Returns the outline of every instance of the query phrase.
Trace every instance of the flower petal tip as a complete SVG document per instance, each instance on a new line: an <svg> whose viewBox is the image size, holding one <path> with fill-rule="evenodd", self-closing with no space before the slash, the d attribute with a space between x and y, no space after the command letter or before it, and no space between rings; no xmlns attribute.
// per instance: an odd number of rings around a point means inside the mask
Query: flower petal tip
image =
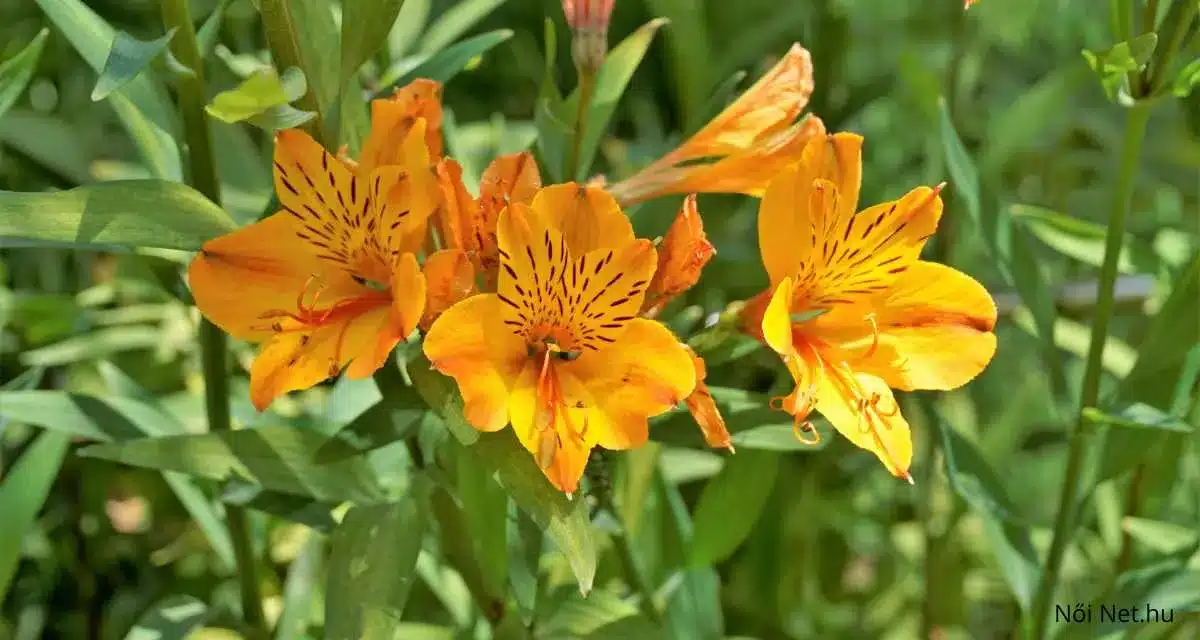
<svg viewBox="0 0 1200 640"><path fill-rule="evenodd" d="M901 477L907 481L910 486L915 486L915 482L912 476L907 471L903 471Z"/></svg>

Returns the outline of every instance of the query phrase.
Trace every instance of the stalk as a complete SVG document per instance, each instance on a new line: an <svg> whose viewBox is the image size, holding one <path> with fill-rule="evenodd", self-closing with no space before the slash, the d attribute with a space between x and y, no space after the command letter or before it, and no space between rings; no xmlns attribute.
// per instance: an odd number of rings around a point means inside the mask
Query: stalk
<svg viewBox="0 0 1200 640"><path fill-rule="evenodd" d="M585 132L589 114L593 87L595 83L596 73L581 70L579 75L580 79L580 89L579 102L576 117L576 125L572 141L569 162L566 174L567 178L573 180L579 178L578 175L582 143Z"/></svg>
<svg viewBox="0 0 1200 640"><path fill-rule="evenodd" d="M1100 274L1096 315L1092 329L1076 425L1070 435L1067 462L1051 544L1031 611L1032 637L1039 640L1045 637L1047 618L1067 545L1077 523L1078 495L1086 446L1092 432L1091 425L1083 416L1083 408L1097 406L1102 368L1102 357L1114 304L1114 286L1126 220L1130 206L1140 151L1149 115L1149 105L1141 101L1130 108L1127 117L1121 158L1106 237L1104 258Z"/></svg>
<svg viewBox="0 0 1200 640"><path fill-rule="evenodd" d="M187 0L164 0L161 4L165 29L178 28L171 42L172 52L176 59L192 71L192 75L178 78L178 101L186 145L185 160L191 185L219 206L220 202L219 182L210 132L204 109L206 102L202 57L199 50ZM226 431L231 429L225 335L219 328L202 317L198 334L205 385L205 407L210 431ZM238 569L244 619L255 637L267 637L268 629L262 607L256 561L246 514L242 508L226 505L225 511Z"/></svg>

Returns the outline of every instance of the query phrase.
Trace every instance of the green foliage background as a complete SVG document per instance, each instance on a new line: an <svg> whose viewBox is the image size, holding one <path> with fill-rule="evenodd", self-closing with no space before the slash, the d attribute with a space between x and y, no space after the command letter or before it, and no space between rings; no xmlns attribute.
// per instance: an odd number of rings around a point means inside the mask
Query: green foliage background
<svg viewBox="0 0 1200 640"><path fill-rule="evenodd" d="M477 437L448 404L427 412L420 397L446 397L445 381L388 367L395 384L337 382L281 400L261 415L250 406L245 371L253 345L231 344L233 433L207 434L197 318L179 274L195 241L257 218L270 202L270 135L259 128L210 119L225 215L193 191L109 192L128 232L89 237L72 197L50 192L121 179L182 179L182 128L169 90L173 57L131 63L118 90L98 103L91 98L111 42L92 19L147 43L165 33L158 3L147 0L39 0L0 4L0 70L0 564L0 638L251 637L263 634L238 585L257 586L273 637L592 638L1008 637L1032 632L1028 615L1052 535L1082 383L1110 212L1116 201L1130 109L1113 102L1080 50L1106 51L1122 38L1114 7L1157 16L1159 48L1178 29L1184 42L1170 75L1197 57L1189 2L1105 3L1098 0L985 0L965 13L960 0L930 2L618 0L610 33L614 45L653 17L668 17L622 95L592 171L617 180L676 146L797 41L814 55L816 88L810 107L829 128L865 135L863 203L875 203L946 179L947 214L927 256L969 272L992 290L1001 309L998 355L982 376L961 391L901 398L918 440L912 487L827 430L819 452L795 443L785 416L765 406L791 383L774 355L732 338L709 347L709 380L735 434L736 456L707 450L685 412L656 420L649 447L593 461L590 493L569 504L549 489L507 433ZM1196 637L1200 604L1200 468L1195 381L1200 370L1200 93L1155 102L1137 163L1095 418L1081 433L1080 510L1051 603L1096 607L1092 621L1048 626L1056 636ZM330 142L361 140L364 93L419 68L446 74L447 145L473 183L491 156L531 146L545 65L544 20L558 33L551 77L565 90L575 85L560 4L546 0L407 0L382 49L367 51L357 74L339 68L336 24L364 40L392 2L372 0L357 8L314 0L261 0L265 11L285 5L297 27L307 86L253 124L319 108ZM753 198L703 195L699 206L717 254L696 286L663 317L682 336L696 335L714 315L766 286L757 251ZM208 101L265 64L269 42L256 2L196 0L190 10L202 33ZM1099 603L1174 609L1172 623L1124 626L1100 620ZM665 199L629 209L641 236L665 232L679 200ZM248 536L241 534L224 513L247 513ZM235 567L243 553L254 558L254 575Z"/></svg>

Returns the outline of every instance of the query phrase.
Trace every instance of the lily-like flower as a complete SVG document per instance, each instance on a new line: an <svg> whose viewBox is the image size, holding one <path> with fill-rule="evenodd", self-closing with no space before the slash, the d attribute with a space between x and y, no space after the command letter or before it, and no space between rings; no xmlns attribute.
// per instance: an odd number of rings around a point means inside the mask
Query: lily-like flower
<svg viewBox="0 0 1200 640"><path fill-rule="evenodd" d="M251 399L258 410L265 410L278 395L315 385L347 368L348 377L368 377L382 365L396 344L410 335L421 319L426 300L426 285L415 255L424 242L426 221L438 199L426 141L426 120L418 117L406 127L388 164L380 165L378 159L352 166L339 161L303 131L287 130L277 133L274 157L274 184L282 209L261 221L205 243L189 267L188 278L197 306L203 315L236 338L264 342L251 367ZM368 143L367 148L381 148L385 145Z"/></svg>
<svg viewBox="0 0 1200 640"><path fill-rule="evenodd" d="M496 431L510 424L552 484L568 494L576 490L591 448L625 449L642 445L648 438L647 418L663 413L690 395L695 385L695 369L687 351L663 324L637 316L658 261L652 242L635 239L628 220L611 196L600 190L567 183L541 189L528 206L514 202L500 213L496 226L500 264L497 292L474 295L454 305L436 320L424 340L424 352L436 369L455 379L464 399L466 419L479 430Z"/></svg>
<svg viewBox="0 0 1200 640"><path fill-rule="evenodd" d="M625 206L671 194L702 193L739 193L760 197L773 176L798 159L807 141L825 134L824 126L818 117L810 115L796 123L814 88L811 58L807 50L796 43L781 60L735 101L698 132L680 146L631 177L609 186L609 191Z"/></svg>
<svg viewBox="0 0 1200 640"><path fill-rule="evenodd" d="M949 390L965 384L981 372L995 353L996 305L986 290L972 278L952 268L918 259L926 240L935 232L943 207L938 188L917 187L898 200L856 211L861 179L861 136L841 133L811 141L798 164L772 181L760 205L758 226L761 255L772 286L766 306L751 304L749 313L761 317L761 338L783 358L797 386L782 402L782 408L794 416L798 438L809 440L817 434L805 419L814 408L855 445L873 452L894 475L908 479L912 453L910 430L890 390Z"/></svg>

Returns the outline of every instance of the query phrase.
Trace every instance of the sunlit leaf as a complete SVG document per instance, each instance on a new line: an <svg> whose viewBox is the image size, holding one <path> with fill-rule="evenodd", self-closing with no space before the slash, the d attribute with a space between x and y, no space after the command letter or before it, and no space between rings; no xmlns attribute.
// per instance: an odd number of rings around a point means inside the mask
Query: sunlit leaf
<svg viewBox="0 0 1200 640"><path fill-rule="evenodd" d="M1122 409L1118 412L1111 413L1090 407L1084 408L1082 413L1085 418L1096 424L1138 430L1162 430L1180 433L1190 433L1195 429L1178 416L1171 415L1143 403L1136 403Z"/></svg>
<svg viewBox="0 0 1200 640"><path fill-rule="evenodd" d="M287 70L279 77L272 68L263 68L252 75L236 88L218 94L206 108L209 115L228 123L249 121L259 127L270 131L298 126L315 117L315 113L297 110L288 104L303 95L307 89L306 79L300 70L294 67Z"/></svg>
<svg viewBox="0 0 1200 640"><path fill-rule="evenodd" d="M426 78L445 83L467 68L470 61L511 38L514 32L508 29L498 29L481 34L455 44L431 55L424 54L408 61L400 67L392 69L384 76L384 88L376 93L377 98L391 93L396 88L405 86L416 78Z"/></svg>
<svg viewBox="0 0 1200 640"><path fill-rule="evenodd" d="M151 41L141 41L122 31L118 31L110 49L103 69L90 96L93 101L103 100L113 92L126 84L148 67L155 58L165 51L177 28L173 28L164 35Z"/></svg>
<svg viewBox="0 0 1200 640"><path fill-rule="evenodd" d="M1166 522L1136 517L1125 517L1122 521L1122 529L1132 537L1148 547L1162 554L1173 554L1188 549L1194 548L1200 541L1200 534L1194 528Z"/></svg>
<svg viewBox="0 0 1200 640"><path fill-rule="evenodd" d="M239 478L256 483L268 489L312 498L322 501L371 503L380 501L385 497L370 466L362 459L346 460L326 465L318 465L314 459L315 451L328 440L317 433L292 427L263 427L205 434L140 439L110 444L93 445L80 451L78 455L104 459L145 468L176 471L199 477L220 480Z"/></svg>
<svg viewBox="0 0 1200 640"><path fill-rule="evenodd" d="M106 250L114 247L148 247L195 250L205 241L234 230L236 226L226 212L193 189L179 183L148 180L97 183L60 192L26 193L0 191L0 247L6 236L86 249L91 245L105 245Z"/></svg>
<svg viewBox="0 0 1200 640"><path fill-rule="evenodd" d="M424 53L435 53L445 49L498 7L506 2L506 0L463 0L456 3L425 29L418 49Z"/></svg>
<svg viewBox="0 0 1200 640"><path fill-rule="evenodd" d="M16 54L0 63L0 120L6 113L17 101L32 78L41 55L49 30L43 28L33 40Z"/></svg>
<svg viewBox="0 0 1200 640"><path fill-rule="evenodd" d="M367 637L399 637L391 633L380 633L398 624L416 576L415 566L427 523L427 488L422 482L395 503L356 507L350 510L333 534L326 593L325 635L332 640L354 640Z"/></svg>
<svg viewBox="0 0 1200 640"><path fill-rule="evenodd" d="M1181 70L1172 84L1172 92L1176 97L1185 98L1189 96L1196 85L1200 84L1200 59L1196 59L1191 61Z"/></svg>

